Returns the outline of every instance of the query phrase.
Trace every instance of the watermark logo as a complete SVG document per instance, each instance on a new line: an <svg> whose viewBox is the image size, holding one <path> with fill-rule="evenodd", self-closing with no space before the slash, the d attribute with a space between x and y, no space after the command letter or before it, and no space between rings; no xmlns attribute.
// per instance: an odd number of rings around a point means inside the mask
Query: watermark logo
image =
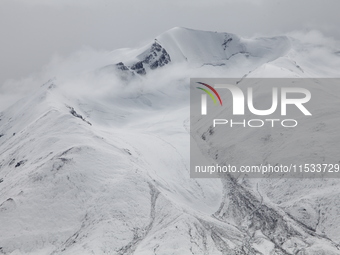
<svg viewBox="0 0 340 255"><path fill-rule="evenodd" d="M287 105L294 105L305 115L312 115L307 109L304 104L311 100L311 95L310 91L304 88L281 88L281 97L279 98L278 93L278 88L272 88L272 104L270 108L265 110L259 110L254 107L253 96L253 88L249 87L247 90L247 104L249 111L255 115L262 116L273 114L277 109L278 105L278 101L281 100L281 116L287 115ZM217 84L213 87L207 84L200 82L196 82L207 87L212 91L213 91L218 98L221 106L222 106L222 101L220 96L215 88L220 89L227 89L231 92L233 101L233 115L245 115L245 97L243 91L238 87L234 85L228 84ZM207 100L206 94L202 94L201 99L201 115L207 115ZM216 104L216 100L212 93L206 89L198 87L197 88L202 90L206 92L212 99L215 105ZM304 95L300 98L288 98L289 93L290 94Z"/></svg>
<svg viewBox="0 0 340 255"><path fill-rule="evenodd" d="M338 151L336 147L339 143L338 129L340 117L339 107L340 79L294 78L244 78L190 78L190 171L191 177L219 177L223 178L230 176L237 178L252 177L275 177L283 178L287 177L300 178L329 177L340 176Z"/></svg>
<svg viewBox="0 0 340 255"><path fill-rule="evenodd" d="M281 109L280 114L282 116L287 116L287 106L291 105L301 112L306 116L310 116L312 115L305 105L311 100L311 95L310 91L304 88L294 87L285 87L277 88L279 87L266 88L271 90L271 97L267 96L266 101L271 102L271 106L266 109L257 109L254 105L254 95L252 87L248 87L245 94L240 88L235 85L229 84L216 84L212 86L206 83L200 82L195 82L206 87L207 88L196 87L206 93L201 95L201 115L207 115L208 112L207 95L209 95L215 106L217 103L216 96L219 101L220 105L223 106L221 96L216 90L217 89L221 91L226 89L230 92L232 99L232 115L235 116L245 115L245 110L254 115L259 116L267 116L276 112L279 107ZM213 128L217 125L224 125L230 123L231 126L239 124L250 127L262 127L266 122L270 122L273 128L276 121L280 121L283 127L295 127L299 123L294 119L249 119L248 122L245 118L242 122L236 122L232 120L228 120L223 118L224 119L213 119Z"/></svg>
<svg viewBox="0 0 340 255"><path fill-rule="evenodd" d="M216 106L217 102L217 101L214 95L208 90L204 88L198 87L196 88L199 89L205 92L207 94L202 94L201 99L201 111L202 115L206 115L207 113L207 95L211 96L210 97L213 101ZM221 106L223 105L222 100L219 94L215 89L215 88L205 83L200 82L196 82L208 88L215 94L218 99Z"/></svg>

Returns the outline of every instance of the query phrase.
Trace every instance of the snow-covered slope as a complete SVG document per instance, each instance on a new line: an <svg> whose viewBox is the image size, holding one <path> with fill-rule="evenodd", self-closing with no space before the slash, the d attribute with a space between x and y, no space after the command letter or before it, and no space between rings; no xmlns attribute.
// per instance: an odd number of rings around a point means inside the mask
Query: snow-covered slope
<svg viewBox="0 0 340 255"><path fill-rule="evenodd" d="M339 75L339 56L332 53L333 49L325 48L332 60L320 68L312 61L314 49L321 46L309 45L288 37L244 39L232 34L198 31L176 27L166 32L141 49L125 49L111 53L112 65L98 66L93 72L79 73L67 80L52 80L30 95L22 99L0 114L0 254L220 254L340 254L336 244L340 242L339 227L339 192L340 182L336 179L319 180L283 179L236 181L229 179L189 179L189 77L326 77Z"/></svg>

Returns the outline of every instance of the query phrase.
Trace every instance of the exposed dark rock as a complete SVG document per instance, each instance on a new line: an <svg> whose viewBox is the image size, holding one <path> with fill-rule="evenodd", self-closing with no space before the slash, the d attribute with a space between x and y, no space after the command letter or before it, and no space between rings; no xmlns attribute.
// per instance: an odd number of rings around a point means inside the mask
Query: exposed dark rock
<svg viewBox="0 0 340 255"><path fill-rule="evenodd" d="M161 67L171 62L170 56L164 48L162 48L162 46L156 42L151 46L150 53L145 59L143 62L149 65L151 69L156 69L157 67Z"/></svg>
<svg viewBox="0 0 340 255"><path fill-rule="evenodd" d="M118 69L118 73L121 79L126 81L131 79L131 78L135 76L135 73L128 68L123 62L120 62L116 64L116 68Z"/></svg>
<svg viewBox="0 0 340 255"><path fill-rule="evenodd" d="M16 163L18 164L15 165L15 169L16 168L22 165L26 162L26 160L22 160Z"/></svg>
<svg viewBox="0 0 340 255"><path fill-rule="evenodd" d="M151 47L148 54L146 56L143 60L139 61L131 66L130 65L130 69L141 75L145 75L146 73L145 67L147 66L151 69L153 70L157 68L162 67L167 64L171 62L171 60L170 56L167 52L159 43L155 42L154 42ZM123 68L120 70L126 70L126 68L129 69L121 62L117 64L118 68Z"/></svg>
<svg viewBox="0 0 340 255"><path fill-rule="evenodd" d="M14 165L15 160L16 159L12 159L9 164L11 166L13 163Z"/></svg>
<svg viewBox="0 0 340 255"><path fill-rule="evenodd" d="M140 60L140 62L138 62L132 66L131 65L131 69L135 70L138 69L142 69L143 68L143 64Z"/></svg>
<svg viewBox="0 0 340 255"><path fill-rule="evenodd" d="M127 81L131 79L131 78L135 76L135 73L126 66L123 62L120 62L116 64L107 65L97 71L100 73L102 72L107 73L114 73L118 75L122 80Z"/></svg>
<svg viewBox="0 0 340 255"><path fill-rule="evenodd" d="M286 216L265 204L260 193L261 199L256 198L254 195L237 182L237 180L228 175L223 179L224 189L224 198L219 209L214 215L214 217L224 222L234 221L238 228L248 234L248 239L245 237L245 243L247 247L256 241L255 234L258 232L262 233L263 237L275 245L275 254L293 254L286 250L285 245L286 244L295 239L302 242L294 249L297 250L309 245L304 240L304 236L308 235L320 238L323 236L318 235L314 230L305 225L293 220L287 220ZM259 254L249 250L247 251L251 253L243 253L246 254ZM292 253L296 255L301 253ZM298 227L295 223L299 223Z"/></svg>
<svg viewBox="0 0 340 255"><path fill-rule="evenodd" d="M117 68L120 70L124 71L128 71L129 69L125 66L123 62L120 62L116 64Z"/></svg>
<svg viewBox="0 0 340 255"><path fill-rule="evenodd" d="M230 37L228 36L230 35L226 35L226 37L222 45L224 50L226 50L226 49L231 41L234 40Z"/></svg>
<svg viewBox="0 0 340 255"><path fill-rule="evenodd" d="M0 212L8 211L9 212L15 209L16 208L16 204L14 200L15 199L9 198L7 200L0 204Z"/></svg>
<svg viewBox="0 0 340 255"><path fill-rule="evenodd" d="M75 117L79 118L88 124L92 126L92 124L88 121L81 115L76 112L73 107L67 106L66 107L70 109L70 113Z"/></svg>
<svg viewBox="0 0 340 255"><path fill-rule="evenodd" d="M140 61L131 66L131 69L135 71L137 71L135 72L141 75L145 75L146 73L145 69L144 68L143 63L144 62Z"/></svg>
<svg viewBox="0 0 340 255"><path fill-rule="evenodd" d="M117 254L121 255L128 254L134 254L135 251L139 243L143 241L144 239L148 234L152 228L156 217L156 204L158 196L160 193L154 186L153 184L149 183L151 200L150 203L151 204L150 209L150 219L149 224L142 229L136 228L134 229L134 233L133 238L130 242L121 248L119 249Z"/></svg>

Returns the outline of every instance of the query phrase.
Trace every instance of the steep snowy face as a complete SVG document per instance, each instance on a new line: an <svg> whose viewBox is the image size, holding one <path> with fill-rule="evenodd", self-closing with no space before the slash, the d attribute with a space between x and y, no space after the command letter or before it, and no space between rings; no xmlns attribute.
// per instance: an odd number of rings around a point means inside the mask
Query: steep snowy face
<svg viewBox="0 0 340 255"><path fill-rule="evenodd" d="M174 28L161 35L157 38L164 46L172 57L174 61L185 61L199 65L208 64L223 64L224 61L237 54L247 55L247 50L245 44L236 35L224 33L220 33L200 31L182 28Z"/></svg>
<svg viewBox="0 0 340 255"><path fill-rule="evenodd" d="M228 64L232 58L237 59L241 59L245 61L255 61L266 62L271 61L285 54L290 48L290 42L288 38L284 36L269 38L260 38L249 40L241 38L233 34L201 31L183 28L174 28L161 35L157 38L167 50L173 58L173 61L186 61L195 65L212 65L219 66Z"/></svg>
<svg viewBox="0 0 340 255"><path fill-rule="evenodd" d="M201 31L183 28L174 28L157 37L154 42L140 49L127 60L121 60L122 62L117 63L117 68L123 71L135 73L141 75L145 75L149 70L153 70L171 64L186 63L190 66L197 67L208 65L213 66L230 66L239 64L240 61L247 62L247 65L258 66L262 64L276 59L284 55L289 51L291 46L290 41L287 37L283 36L270 38L243 39L233 34Z"/></svg>
<svg viewBox="0 0 340 255"><path fill-rule="evenodd" d="M286 37L244 39L232 34L199 31L182 28L174 28L157 37L154 41L140 49L119 50L112 53L112 64L99 66L89 73L78 74L68 80L51 80L36 91L0 114L0 254L178 254L285 255L340 254L336 244L340 242L339 229L339 180L298 180L276 179L269 180L189 179L189 77L241 77L245 76L264 77L276 76L303 77L327 76L336 72L336 58L320 72L299 49L302 44ZM237 134L239 141L247 139L247 134ZM203 156L210 155L194 146ZM309 55L312 46L303 47ZM210 152L215 152L221 148L210 148Z"/></svg>
<svg viewBox="0 0 340 255"><path fill-rule="evenodd" d="M185 69L189 68L191 72L196 72L198 75L211 72L216 76L225 77L242 77L245 75L249 77L338 77L337 65L339 66L338 48L332 48L325 45L315 45L311 43L306 43L291 37L284 36L262 37L245 39L233 34L194 30L185 28L176 27L160 35L151 43L139 49L136 49L113 52L113 60L117 62L103 68L112 71L118 70L121 77L127 79L136 75L142 76L154 70L159 70L165 67L172 66L180 66Z"/></svg>
<svg viewBox="0 0 340 255"><path fill-rule="evenodd" d="M169 55L165 49L155 40L155 41L148 49L144 51L140 54L136 56L134 61L130 61L130 62L127 66L122 62L116 63L116 68L123 73L135 74L144 75L147 73L147 70L153 70L164 66L170 63L171 59Z"/></svg>
<svg viewBox="0 0 340 255"><path fill-rule="evenodd" d="M254 60L256 58L266 59L266 61L274 59L285 54L290 49L290 43L287 37L261 38L250 40L243 39L233 34L212 32L200 31L183 28L173 28L158 37L158 40L162 43L174 60L179 61L187 61L199 65L226 65L231 58L242 59L250 59Z"/></svg>

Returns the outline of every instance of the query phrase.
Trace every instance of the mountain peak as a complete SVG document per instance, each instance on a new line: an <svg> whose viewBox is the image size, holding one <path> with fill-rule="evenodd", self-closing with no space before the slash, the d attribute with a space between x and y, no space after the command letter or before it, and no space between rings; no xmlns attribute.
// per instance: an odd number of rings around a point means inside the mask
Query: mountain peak
<svg viewBox="0 0 340 255"><path fill-rule="evenodd" d="M251 64L260 65L274 60L285 55L290 48L290 40L286 37L280 37L248 39L244 39L232 33L224 33L198 30L182 27L175 27L154 38L154 42L150 43L139 50L135 56L126 62L119 63L119 69L133 74L144 75L151 70L165 66L171 63L187 63L192 66L199 67L207 65L214 66L232 66L241 61ZM122 63L124 68L122 69Z"/></svg>

